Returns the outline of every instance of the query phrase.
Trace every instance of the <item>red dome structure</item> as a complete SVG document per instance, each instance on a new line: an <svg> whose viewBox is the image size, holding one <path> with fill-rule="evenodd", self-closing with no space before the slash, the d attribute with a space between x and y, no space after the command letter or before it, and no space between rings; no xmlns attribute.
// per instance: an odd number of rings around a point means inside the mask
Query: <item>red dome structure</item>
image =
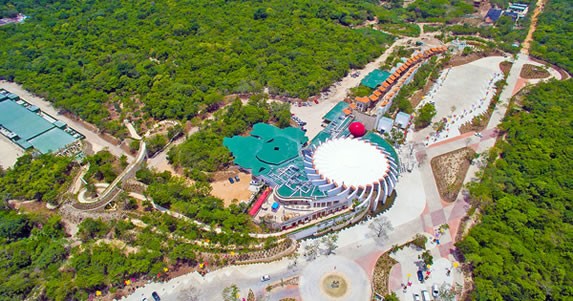
<svg viewBox="0 0 573 301"><path fill-rule="evenodd" d="M366 133L365 125L360 122L352 122L348 127L351 134L355 137L361 137L365 135Z"/></svg>

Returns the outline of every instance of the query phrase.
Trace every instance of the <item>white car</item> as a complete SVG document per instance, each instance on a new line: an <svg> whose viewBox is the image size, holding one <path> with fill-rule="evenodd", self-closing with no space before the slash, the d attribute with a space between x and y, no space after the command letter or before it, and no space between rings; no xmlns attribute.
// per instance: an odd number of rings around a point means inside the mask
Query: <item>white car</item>
<svg viewBox="0 0 573 301"><path fill-rule="evenodd" d="M420 296L417 294L413 294L413 300L416 301L421 301Z"/></svg>
<svg viewBox="0 0 573 301"><path fill-rule="evenodd" d="M269 281L271 279L270 275L265 275L261 276L261 282Z"/></svg>
<svg viewBox="0 0 573 301"><path fill-rule="evenodd" d="M437 284L433 284L432 287L431 292L432 290L432 295L435 299L436 298L439 296L439 289Z"/></svg>

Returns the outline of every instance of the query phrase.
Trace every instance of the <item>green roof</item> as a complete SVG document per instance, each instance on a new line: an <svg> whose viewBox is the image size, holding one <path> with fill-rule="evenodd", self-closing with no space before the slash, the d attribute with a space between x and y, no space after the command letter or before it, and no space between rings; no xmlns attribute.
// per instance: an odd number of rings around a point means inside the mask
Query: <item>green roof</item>
<svg viewBox="0 0 573 301"><path fill-rule="evenodd" d="M329 121L333 121L341 115L344 109L345 109L350 105L347 103L343 102L339 102L327 113L323 116L323 119Z"/></svg>
<svg viewBox="0 0 573 301"><path fill-rule="evenodd" d="M0 125L9 130L17 134L22 139L27 140L47 131L55 126L48 121L13 101L8 100L0 102Z"/></svg>
<svg viewBox="0 0 573 301"><path fill-rule="evenodd" d="M48 131L28 141L36 149L42 153L47 153L59 150L65 147L76 140L75 138L63 130L55 127Z"/></svg>
<svg viewBox="0 0 573 301"><path fill-rule="evenodd" d="M37 150L42 153L47 153L59 150L63 148L77 139L63 130L54 126L58 122L51 123L45 119L21 105L11 100L5 100L0 102L0 125L18 136L14 138L13 142L17 144L22 148L27 149L33 146Z"/></svg>
<svg viewBox="0 0 573 301"><path fill-rule="evenodd" d="M297 128L291 128L280 129L274 126L262 123L258 123L254 125L251 136L244 137L240 136L235 136L231 138L224 138L223 143L233 154L235 158L234 163L246 169L250 169L254 176L266 174L274 168L288 161L299 157L299 154L302 147L308 140L303 131Z"/></svg>
<svg viewBox="0 0 573 301"><path fill-rule="evenodd" d="M379 69L375 69L366 76L361 82L361 84L372 89L374 89L387 79L391 74L389 72L380 70Z"/></svg>

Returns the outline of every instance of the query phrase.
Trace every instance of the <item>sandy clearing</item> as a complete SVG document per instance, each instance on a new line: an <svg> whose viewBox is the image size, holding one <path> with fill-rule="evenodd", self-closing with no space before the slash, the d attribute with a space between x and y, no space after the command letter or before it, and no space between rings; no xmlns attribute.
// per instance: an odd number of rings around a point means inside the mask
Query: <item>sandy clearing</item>
<svg viewBox="0 0 573 301"><path fill-rule="evenodd" d="M251 179L251 175L243 172L233 172L228 175L225 179L219 180L211 183L212 190L211 194L216 197L221 198L224 202L225 206L229 206L235 198L240 201L248 201L252 193L249 189ZM227 178L237 174L239 175L240 181L233 184L231 184Z"/></svg>
<svg viewBox="0 0 573 301"><path fill-rule="evenodd" d="M5 169L13 166L16 162L19 157L24 154L24 150L19 147L4 136L0 134L0 166Z"/></svg>

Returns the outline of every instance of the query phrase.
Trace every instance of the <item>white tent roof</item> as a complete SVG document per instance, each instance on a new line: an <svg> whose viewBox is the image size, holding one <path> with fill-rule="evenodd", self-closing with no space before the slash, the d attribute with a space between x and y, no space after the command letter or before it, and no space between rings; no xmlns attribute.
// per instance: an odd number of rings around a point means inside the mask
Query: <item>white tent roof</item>
<svg viewBox="0 0 573 301"><path fill-rule="evenodd" d="M403 112L399 112L396 117L395 119L396 123L400 125L401 128L406 128L408 125L410 121L411 117L409 114Z"/></svg>
<svg viewBox="0 0 573 301"><path fill-rule="evenodd" d="M391 119L386 117L382 117L379 121L377 126L377 130L379 131L383 131L386 133L390 132L393 126L394 120Z"/></svg>
<svg viewBox="0 0 573 301"><path fill-rule="evenodd" d="M357 187L365 187L381 181L389 171L389 163L385 154L374 145L367 141L357 139L345 138L341 138L327 141L318 147L314 153L313 162L315 168L322 177L329 180L339 186L343 185Z"/></svg>

